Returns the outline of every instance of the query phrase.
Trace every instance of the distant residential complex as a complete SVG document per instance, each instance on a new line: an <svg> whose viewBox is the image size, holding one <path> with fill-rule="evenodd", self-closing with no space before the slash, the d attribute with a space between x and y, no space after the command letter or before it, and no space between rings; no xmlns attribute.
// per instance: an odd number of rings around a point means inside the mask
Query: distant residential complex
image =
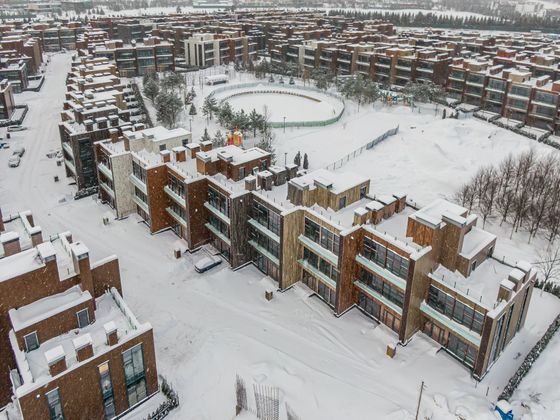
<svg viewBox="0 0 560 420"><path fill-rule="evenodd" d="M118 259L114 255L99 261L91 261L87 245L74 238L70 232L63 232L45 239L31 212L26 211L11 215L0 216L0 365L0 403L5 406L12 397L23 419L113 418L126 412L159 390L152 328L149 323L140 323L123 300Z"/></svg>

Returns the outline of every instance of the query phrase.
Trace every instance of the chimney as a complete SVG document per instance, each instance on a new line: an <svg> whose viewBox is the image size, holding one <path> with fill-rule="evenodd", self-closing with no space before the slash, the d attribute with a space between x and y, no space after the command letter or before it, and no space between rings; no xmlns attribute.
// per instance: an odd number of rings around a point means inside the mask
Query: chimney
<svg viewBox="0 0 560 420"><path fill-rule="evenodd" d="M402 212L405 209L406 205L406 194L401 193L397 193L392 196L397 200L395 210L398 213Z"/></svg>
<svg viewBox="0 0 560 420"><path fill-rule="evenodd" d="M98 128L102 129L106 129L107 127L107 118L105 117L100 117L96 119L97 124Z"/></svg>
<svg viewBox="0 0 560 420"><path fill-rule="evenodd" d="M186 161L186 148L182 146L178 146L173 148L174 157L176 162L182 162Z"/></svg>
<svg viewBox="0 0 560 420"><path fill-rule="evenodd" d="M166 163L170 162L171 158L171 154L169 150L162 150L161 152L160 150L160 154L164 163Z"/></svg>
<svg viewBox="0 0 560 420"><path fill-rule="evenodd" d="M4 252L4 256L7 257L19 253L21 250L19 234L16 232L11 231L0 235L0 243L2 244Z"/></svg>
<svg viewBox="0 0 560 420"><path fill-rule="evenodd" d="M112 143L117 143L119 138L119 133L118 129L114 128L110 128L109 131L111 142Z"/></svg>
<svg viewBox="0 0 560 420"><path fill-rule="evenodd" d="M353 226L354 225L359 225L366 224L368 220L369 211L366 208L362 207L358 207L354 212Z"/></svg>
<svg viewBox="0 0 560 420"><path fill-rule="evenodd" d="M273 181L273 175L267 170L258 173L257 176L259 181L259 185L261 189L269 191L272 189Z"/></svg>
<svg viewBox="0 0 560 420"><path fill-rule="evenodd" d="M371 211L371 223L375 225L379 224L382 220L383 219L384 211L383 210L385 206L379 202L377 201L372 201L367 204L366 203L366 208L370 213Z"/></svg>
<svg viewBox="0 0 560 420"><path fill-rule="evenodd" d="M204 141L200 143L201 148L199 149L202 151L207 152L212 150L213 145L211 141Z"/></svg>
<svg viewBox="0 0 560 420"><path fill-rule="evenodd" d="M84 124L86 128L86 131L90 132L93 131L93 126L94 122L90 119L88 119L84 121Z"/></svg>
<svg viewBox="0 0 560 420"><path fill-rule="evenodd" d="M29 232L31 239L32 247L35 247L43 242L42 235L42 229L38 226L33 226Z"/></svg>
<svg viewBox="0 0 560 420"><path fill-rule="evenodd" d="M111 128L112 127L118 127L119 119L118 115L111 115L107 118L109 118Z"/></svg>
<svg viewBox="0 0 560 420"><path fill-rule="evenodd" d="M111 321L105 324L104 323L104 327L106 338L106 343L108 346L112 346L118 344L117 327L114 321Z"/></svg>
<svg viewBox="0 0 560 420"><path fill-rule="evenodd" d="M73 340L73 344L75 349L77 362L81 362L92 357L93 357L92 337L88 332L74 339Z"/></svg>
<svg viewBox="0 0 560 420"><path fill-rule="evenodd" d="M189 156L191 159L195 159L196 158L196 154L200 151L200 145L197 143L190 143L186 145L186 147L189 152Z"/></svg>
<svg viewBox="0 0 560 420"><path fill-rule="evenodd" d="M297 177L298 167L298 165L291 163L293 164L287 164L285 167L287 171L287 179L290 180Z"/></svg>
<svg viewBox="0 0 560 420"><path fill-rule="evenodd" d="M95 296L89 256L89 250L82 242L78 241L70 243L70 247L75 273L79 274L80 281L82 288L82 290L87 291L93 296ZM94 305L95 307L95 300Z"/></svg>
<svg viewBox="0 0 560 420"><path fill-rule="evenodd" d="M257 184L257 180L255 176L253 175L249 175L245 177L245 190L250 191L255 191L256 189Z"/></svg>
<svg viewBox="0 0 560 420"><path fill-rule="evenodd" d="M65 352L62 346L59 345L45 352L44 355L45 358L49 367L49 372L52 378L57 375L66 370L67 367L66 362Z"/></svg>

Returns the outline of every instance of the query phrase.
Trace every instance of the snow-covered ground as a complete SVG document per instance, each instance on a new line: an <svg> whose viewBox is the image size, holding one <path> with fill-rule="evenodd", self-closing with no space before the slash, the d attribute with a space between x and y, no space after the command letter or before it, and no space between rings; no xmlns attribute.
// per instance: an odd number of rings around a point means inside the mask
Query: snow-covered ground
<svg viewBox="0 0 560 420"><path fill-rule="evenodd" d="M233 419L235 374L239 374L245 381L251 394L253 383L279 387L282 401L287 402L302 419L414 419L420 383L426 384L420 418L451 419L458 410L470 413L468 419L493 419L491 404L528 352L560 310L560 300L548 294L535 293L525 328L520 332L482 382L473 381L468 371L420 333L405 346L398 346L394 360L385 356L386 345L395 343L396 337L382 325L377 325L355 308L338 319L301 284L267 302L263 293L274 285L252 266L233 272L225 264L201 276L193 271L193 263L204 256L202 252L176 260L172 254L178 238L169 231L152 236L136 216L104 226L102 220L109 210L92 198L72 201L73 187L69 185L62 168L45 154L59 147L57 124L64 94L64 78L70 62L70 55L54 55L46 71L47 79L40 93L27 92L16 96L16 101L29 103L30 109L25 125L30 129L13 135L27 150L19 168L7 168L8 151L0 150L0 201L4 214L30 208L46 235L68 230L88 245L93 260L115 253L119 256L125 298L141 322L150 321L154 328L159 372L170 380L181 396L181 407L170 415L169 419ZM500 160L504 154L537 144L508 132L474 120L442 121L427 109L420 113L404 108L352 107L340 123L320 129L276 130L278 155L288 152L290 161L296 150L308 151L312 167L319 167L399 122L402 132L348 164L348 170L373 170L373 190L381 190L386 182L422 202L441 194L448 195L476 169L476 164ZM194 138L199 138L207 121L198 115L193 122ZM153 404L140 408L145 414L153 409ZM429 188L440 176L448 179ZM383 179L384 169L394 171ZM53 182L56 174L62 181Z"/></svg>

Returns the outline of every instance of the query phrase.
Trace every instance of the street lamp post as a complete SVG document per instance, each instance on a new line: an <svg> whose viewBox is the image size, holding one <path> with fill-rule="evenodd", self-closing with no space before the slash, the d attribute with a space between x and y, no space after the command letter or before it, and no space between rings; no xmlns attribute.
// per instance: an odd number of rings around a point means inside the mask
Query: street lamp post
<svg viewBox="0 0 560 420"><path fill-rule="evenodd" d="M192 135L192 123L193 117L191 116L189 116L189 130L191 133Z"/></svg>

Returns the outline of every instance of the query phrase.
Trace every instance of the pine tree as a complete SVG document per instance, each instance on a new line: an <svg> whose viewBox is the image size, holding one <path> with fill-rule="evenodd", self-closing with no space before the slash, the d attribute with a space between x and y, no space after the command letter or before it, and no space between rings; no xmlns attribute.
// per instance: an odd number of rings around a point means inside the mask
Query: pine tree
<svg viewBox="0 0 560 420"><path fill-rule="evenodd" d="M309 167L308 157L307 153L304 154L303 165L303 169L307 170Z"/></svg>
<svg viewBox="0 0 560 420"><path fill-rule="evenodd" d="M298 167L298 169L301 165L301 154L299 150L294 158L294 165L295 163Z"/></svg>
<svg viewBox="0 0 560 420"><path fill-rule="evenodd" d="M196 115L197 115L197 111L195 106L194 103L193 104L192 103L189 111L189 115L193 116Z"/></svg>
<svg viewBox="0 0 560 420"><path fill-rule="evenodd" d="M156 98L155 102L156 104L157 115L157 119L169 127L175 126L176 121L180 111L183 107L183 103L179 97L173 93L161 92Z"/></svg>
<svg viewBox="0 0 560 420"><path fill-rule="evenodd" d="M207 141L211 141L211 139L208 133L208 131L206 127L204 130L203 136L201 137L201 141L203 142Z"/></svg>
<svg viewBox="0 0 560 420"><path fill-rule="evenodd" d="M143 89L145 96L151 100L153 102L156 97L158 96L159 92L159 87L157 83L154 79L148 79L146 83L144 85L144 89Z"/></svg>
<svg viewBox="0 0 560 420"><path fill-rule="evenodd" d="M217 130L213 138L212 139L213 146L214 148L221 147L225 145L225 138L223 134L220 130Z"/></svg>

